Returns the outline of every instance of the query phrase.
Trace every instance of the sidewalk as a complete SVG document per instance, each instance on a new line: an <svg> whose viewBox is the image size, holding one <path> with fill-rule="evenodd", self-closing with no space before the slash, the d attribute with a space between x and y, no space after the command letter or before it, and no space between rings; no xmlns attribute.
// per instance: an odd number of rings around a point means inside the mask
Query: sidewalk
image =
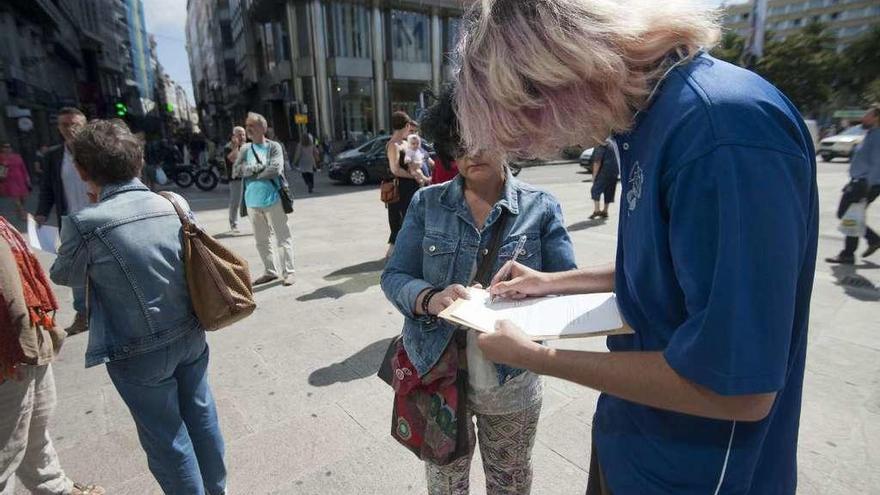
<svg viewBox="0 0 880 495"><path fill-rule="evenodd" d="M297 285L261 287L257 295L259 309L248 320L208 336L212 351L210 375L227 444L230 494L383 494L425 493L423 467L410 453L389 439L391 391L373 375L390 338L401 329L402 319L377 287L387 235L386 214L376 189L329 185L321 174L316 195L303 194L301 180L295 179L296 211L292 217L297 267ZM849 269L818 263L814 293L800 443L800 495L875 494L880 482L880 392L880 341L877 336L880 313L880 256ZM82 368L87 334L69 338L55 367L59 404L51 430L65 470L75 479L103 484L111 495L161 493L147 470L130 416L113 388L103 367ZM597 395L587 388L548 378L535 453L534 495L584 494L589 463L590 425ZM576 164L524 169L519 178L552 191L562 202L580 266L613 261L616 242L616 220L597 222L585 220L591 211L585 175ZM820 167L822 221L819 258L835 254L843 244L834 217L840 190L846 180L846 165L837 163ZM212 192L184 191L209 233L226 231L225 185ZM223 242L246 257L256 273L261 267L249 229L244 236L223 238ZM70 290L58 289L62 307L59 319L64 325L72 319ZM601 339L564 341L565 347L604 350ZM472 494L485 493L478 458L472 473ZM880 226L880 207L874 207L869 222ZM40 256L47 268L52 257Z"/></svg>

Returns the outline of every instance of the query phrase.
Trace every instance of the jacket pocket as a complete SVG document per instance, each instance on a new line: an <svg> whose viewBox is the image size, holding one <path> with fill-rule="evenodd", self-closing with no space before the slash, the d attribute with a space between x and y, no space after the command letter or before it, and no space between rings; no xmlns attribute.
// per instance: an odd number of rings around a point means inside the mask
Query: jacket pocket
<svg viewBox="0 0 880 495"><path fill-rule="evenodd" d="M438 233L428 232L423 240L422 247L423 271L424 279L439 288L443 288L448 284L449 276L452 271L459 242L456 238L455 240Z"/></svg>
<svg viewBox="0 0 880 495"><path fill-rule="evenodd" d="M538 233L527 233L508 237L500 247L498 253L498 257L501 264L511 259L516 256L518 262L531 267L535 260L540 258L541 243ZM522 237L527 237L520 251L517 257L516 250Z"/></svg>

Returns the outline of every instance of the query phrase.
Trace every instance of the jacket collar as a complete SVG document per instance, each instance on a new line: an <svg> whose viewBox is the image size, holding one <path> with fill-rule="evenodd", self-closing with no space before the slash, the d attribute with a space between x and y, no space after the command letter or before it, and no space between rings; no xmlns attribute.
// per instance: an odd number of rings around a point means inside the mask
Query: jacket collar
<svg viewBox="0 0 880 495"><path fill-rule="evenodd" d="M103 201L112 196L125 192L137 190L144 191L150 191L137 177L129 181L110 184L103 187L100 195L99 202Z"/></svg>
<svg viewBox="0 0 880 495"><path fill-rule="evenodd" d="M453 211L461 209L467 210L464 198L464 177L459 175L451 181L446 189L441 193L439 201L441 205L448 209ZM511 175L509 168L506 171L506 178L501 198L495 205L507 209L510 213L515 215L519 213L518 203L520 184L518 180Z"/></svg>

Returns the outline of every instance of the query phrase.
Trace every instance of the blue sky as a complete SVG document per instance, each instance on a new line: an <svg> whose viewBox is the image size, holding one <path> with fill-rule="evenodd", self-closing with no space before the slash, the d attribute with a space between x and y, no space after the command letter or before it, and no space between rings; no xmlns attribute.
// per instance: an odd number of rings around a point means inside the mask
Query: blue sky
<svg viewBox="0 0 880 495"><path fill-rule="evenodd" d="M158 56L160 62L171 78L183 86L188 93L191 101L193 95L187 54L185 44L186 0L143 0L144 6L147 31L156 36ZM721 4L723 0L704 0L708 3L715 5ZM740 3L744 0L728 0L727 3Z"/></svg>

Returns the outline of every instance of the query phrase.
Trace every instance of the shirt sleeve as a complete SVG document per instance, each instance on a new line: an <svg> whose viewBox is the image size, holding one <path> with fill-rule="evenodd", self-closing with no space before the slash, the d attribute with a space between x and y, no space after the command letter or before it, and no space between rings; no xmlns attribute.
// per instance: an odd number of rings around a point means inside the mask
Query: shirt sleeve
<svg viewBox="0 0 880 495"><path fill-rule="evenodd" d="M813 174L807 158L775 151L737 146L720 146L708 154L669 173L663 183L669 226L669 243L673 266L687 309L686 320L674 332L664 354L669 365L684 377L723 395L744 395L776 391L784 387L793 330L798 285L808 243Z"/></svg>

